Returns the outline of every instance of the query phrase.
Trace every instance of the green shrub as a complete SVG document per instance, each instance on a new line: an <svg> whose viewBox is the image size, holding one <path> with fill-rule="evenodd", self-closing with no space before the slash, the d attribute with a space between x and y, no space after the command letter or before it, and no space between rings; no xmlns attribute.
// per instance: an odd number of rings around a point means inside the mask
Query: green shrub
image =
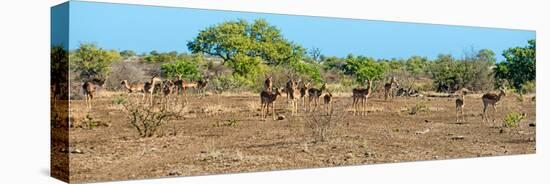
<svg viewBox="0 0 550 184"><path fill-rule="evenodd" d="M418 113L419 112L427 112L429 109L425 102L420 102L415 104L410 108L408 110L410 115L414 115Z"/></svg>
<svg viewBox="0 0 550 184"><path fill-rule="evenodd" d="M247 80L243 77L232 75L222 75L224 76L217 77L212 80L211 81L211 86L219 93L226 91L229 91L242 88L248 86L251 82Z"/></svg>
<svg viewBox="0 0 550 184"><path fill-rule="evenodd" d="M196 63L184 60L179 60L174 62L161 65L161 70L166 78L180 78L188 80L197 80L201 78L202 77L199 71L198 66Z"/></svg>
<svg viewBox="0 0 550 184"><path fill-rule="evenodd" d="M531 93L535 93L536 91L536 82L534 81L530 81L525 83L522 85L522 93L524 94Z"/></svg>
<svg viewBox="0 0 550 184"><path fill-rule="evenodd" d="M115 99L112 100L112 104L117 105L123 105L127 103L128 101L126 97L122 95L119 95L113 98Z"/></svg>
<svg viewBox="0 0 550 184"><path fill-rule="evenodd" d="M518 127L520 122L525 116L525 114L523 113L511 112L506 115L504 121L504 125L505 127L514 128Z"/></svg>

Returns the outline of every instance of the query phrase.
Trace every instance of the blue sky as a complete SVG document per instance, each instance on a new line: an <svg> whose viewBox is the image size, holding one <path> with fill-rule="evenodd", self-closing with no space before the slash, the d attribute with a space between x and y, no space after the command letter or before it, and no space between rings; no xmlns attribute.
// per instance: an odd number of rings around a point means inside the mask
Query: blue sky
<svg viewBox="0 0 550 184"><path fill-rule="evenodd" d="M333 18L270 14L176 8L70 1L70 34L68 43L70 49L77 48L80 43L87 42L95 43L102 48L124 50L129 49L140 53L154 50L161 51L169 51L188 52L186 43L197 35L199 30L224 21L243 19L251 21L258 18L262 18L281 29L284 37L301 45L306 48L318 47L324 55L344 57L348 54L371 56L377 58L405 58L416 55L434 58L439 54L451 54L456 57L461 57L465 50L489 48L497 53L497 60L502 60L501 52L507 48L527 45L527 40L535 38L535 31L437 25ZM52 28L53 43L61 42L60 33L54 33ZM52 18L56 11L55 7L52 11ZM57 26L55 20L51 26Z"/></svg>

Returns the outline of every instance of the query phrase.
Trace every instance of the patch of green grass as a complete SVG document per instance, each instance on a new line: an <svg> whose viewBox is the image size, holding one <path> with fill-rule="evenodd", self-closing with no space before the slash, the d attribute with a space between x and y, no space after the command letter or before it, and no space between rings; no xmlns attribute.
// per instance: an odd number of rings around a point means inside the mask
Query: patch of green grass
<svg viewBox="0 0 550 184"><path fill-rule="evenodd" d="M112 104L118 105L122 105L127 103L128 101L128 100L125 96L121 95L118 96L117 95L114 99L113 97Z"/></svg>

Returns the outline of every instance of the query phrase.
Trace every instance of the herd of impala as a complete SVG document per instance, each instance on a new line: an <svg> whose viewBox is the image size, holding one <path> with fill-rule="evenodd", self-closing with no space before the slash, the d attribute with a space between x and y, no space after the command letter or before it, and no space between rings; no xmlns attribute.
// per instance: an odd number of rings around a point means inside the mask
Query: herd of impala
<svg viewBox="0 0 550 184"><path fill-rule="evenodd" d="M273 81L272 77L266 77L263 89L260 95L261 106L260 111L260 116L262 120L266 119L270 111L274 119L276 114L274 103L278 97L285 93L291 109L291 113L293 116L298 114L298 103L301 102L303 109L307 112L315 111L320 104L321 96L327 113L332 111L333 96L331 92L326 89L326 84L322 84L320 88L311 87L310 83L306 83L300 80L291 79L281 88L273 87ZM129 83L126 79L119 83L126 89L128 93L138 93L142 94L142 100L148 100L152 105L154 91L160 91L167 96L173 94L185 94L186 89L192 89L196 90L200 93L204 92L210 80L206 79L196 81L172 80L163 80L157 76L153 76L149 81L143 82ZM352 103L353 115L367 116L367 100L372 94L372 80L365 80L366 87L359 87L352 89ZM500 88L498 93L490 92L484 94L481 98L483 103L482 122L488 120L487 113L488 107L491 105L495 113L497 104L506 94L505 88ZM92 105L92 101L97 88L104 85L104 80L99 80L95 79L84 83L82 87L85 96L87 109L91 109ZM464 121L464 110L465 104L464 95L470 92L466 89L458 90L458 96L455 101L456 105L456 121ZM396 89L403 90L403 88L399 88L399 84L396 78L392 77L389 82L383 85L384 95L384 100L393 99L395 95L394 90Z"/></svg>
<svg viewBox="0 0 550 184"><path fill-rule="evenodd" d="M304 83L300 80L290 79L283 88L273 88L273 84L272 77L266 77L264 84L264 90L260 93L261 103L261 118L265 121L271 109L273 119L275 119L275 110L274 103L283 93L287 93L287 99L290 103L292 116L298 114L298 102L301 101L306 112L315 111L320 102L321 96L327 113L332 111L333 94L326 89L326 83L319 88L310 87L310 83ZM353 115L367 116L367 100L372 94L372 80L365 80L366 87L358 87L352 89L352 103ZM496 113L496 104L507 94L504 88L500 88L498 93L490 92L484 94L481 98L483 105L482 122L488 120L487 113L487 109L490 104ZM400 88L398 82L395 77L391 77L390 82L383 84L384 96L384 100L393 99L395 96L394 90L398 88L397 94L403 93L412 94L419 93L415 90L403 90L406 88ZM466 89L462 89L458 93L456 100L456 122L464 121L464 108L465 104L464 95L470 92Z"/></svg>

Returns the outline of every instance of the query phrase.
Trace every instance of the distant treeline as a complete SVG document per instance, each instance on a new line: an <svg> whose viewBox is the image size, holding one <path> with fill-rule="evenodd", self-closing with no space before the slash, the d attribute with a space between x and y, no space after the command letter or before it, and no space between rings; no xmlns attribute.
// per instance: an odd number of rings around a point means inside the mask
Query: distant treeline
<svg viewBox="0 0 550 184"><path fill-rule="evenodd" d="M244 20L230 21L217 24L200 31L195 39L187 43L190 53L152 51L139 54L130 50L119 51L102 49L93 44L83 43L76 49L69 52L71 71L79 74L78 79L83 81L95 77L108 77L113 64L125 61L146 64L157 68L159 73L166 78L179 78L194 80L207 77L212 79L214 84L227 89L238 88L258 89L265 75L278 76L282 82L290 78L298 78L317 84L327 82L344 86L363 85L364 80L386 80L391 76L410 81L409 87L449 92L464 88L477 91L485 91L504 86L511 88L523 93L534 91L536 64L536 40L530 40L523 46L506 49L501 53L506 60L497 62L494 51L486 49L466 51L459 59L445 53L432 60L422 56L397 59L377 59L372 57L349 55L345 57L325 56L319 48L307 49L284 38L278 28L268 24L265 20L259 19L251 23ZM67 52L57 47L51 53L59 59L59 52ZM414 80L431 81L429 85L418 85Z"/></svg>

